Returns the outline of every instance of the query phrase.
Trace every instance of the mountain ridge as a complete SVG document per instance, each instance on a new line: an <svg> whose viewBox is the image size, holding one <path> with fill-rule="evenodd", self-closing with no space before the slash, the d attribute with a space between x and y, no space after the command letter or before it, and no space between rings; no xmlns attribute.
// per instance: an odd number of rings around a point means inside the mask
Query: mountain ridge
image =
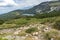
<svg viewBox="0 0 60 40"><path fill-rule="evenodd" d="M16 17L19 17L23 15L24 16L23 14L37 14L38 13L38 14L41 14L41 13L46 13L46 12L49 13L49 12L52 12L53 10L56 10L57 11L58 9L60 10L60 5L57 6L55 7L54 8L55 4L54 3L58 3L59 2L59 4L60 4L60 1L49 1L49 2L44 2L36 6L32 7L33 8L27 9L27 10L15 10L5 14L0 15L0 18L3 18L4 19L4 18L7 18L7 19L12 18L12 19ZM51 4L54 4L53 6ZM27 15L24 15L27 16ZM58 7L59 6L59 7ZM56 7L57 7L57 8ZM31 15L30 16L31 16Z"/></svg>

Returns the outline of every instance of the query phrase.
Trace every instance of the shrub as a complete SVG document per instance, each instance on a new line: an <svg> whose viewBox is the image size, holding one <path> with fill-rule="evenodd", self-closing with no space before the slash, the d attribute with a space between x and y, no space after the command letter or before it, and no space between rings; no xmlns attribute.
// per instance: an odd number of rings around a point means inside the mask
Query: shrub
<svg viewBox="0 0 60 40"><path fill-rule="evenodd" d="M20 25L27 24L29 22L27 20L22 18L22 19L16 21L15 23Z"/></svg>
<svg viewBox="0 0 60 40"><path fill-rule="evenodd" d="M38 28L34 27L32 28L30 28L26 30L26 33L32 33L38 31Z"/></svg>
<svg viewBox="0 0 60 40"><path fill-rule="evenodd" d="M53 29L49 31L44 33L44 35L45 39L50 40L52 39L50 38L54 38L58 37L59 33L57 30Z"/></svg>
<svg viewBox="0 0 60 40"><path fill-rule="evenodd" d="M40 20L36 18L32 18L29 20L29 24L41 23L40 22Z"/></svg>
<svg viewBox="0 0 60 40"><path fill-rule="evenodd" d="M43 14L36 13L35 17L38 18L46 18L53 17L60 16L60 11L53 11L49 13L41 13Z"/></svg>
<svg viewBox="0 0 60 40"><path fill-rule="evenodd" d="M27 24L29 22L24 18L19 18L21 19L10 20L12 21L7 21L6 24L15 24L20 25Z"/></svg>
<svg viewBox="0 0 60 40"><path fill-rule="evenodd" d="M4 23L4 21L2 20L0 20L0 25Z"/></svg>
<svg viewBox="0 0 60 40"><path fill-rule="evenodd" d="M53 28L60 30L60 20L58 20L58 22L57 20L53 26Z"/></svg>

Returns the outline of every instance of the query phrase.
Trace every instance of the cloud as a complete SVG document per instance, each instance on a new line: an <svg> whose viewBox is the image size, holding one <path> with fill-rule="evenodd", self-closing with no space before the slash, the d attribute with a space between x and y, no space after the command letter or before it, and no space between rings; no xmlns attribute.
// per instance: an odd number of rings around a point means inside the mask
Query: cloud
<svg viewBox="0 0 60 40"><path fill-rule="evenodd" d="M52 0L15 0L16 3L20 5L17 6L23 7L34 6L40 4L41 2L50 1Z"/></svg>
<svg viewBox="0 0 60 40"><path fill-rule="evenodd" d="M14 6L18 5L12 0L2 0L2 3L0 0L0 6L12 5L16 5Z"/></svg>
<svg viewBox="0 0 60 40"><path fill-rule="evenodd" d="M4 2L0 2L0 6L5 6L8 5Z"/></svg>
<svg viewBox="0 0 60 40"><path fill-rule="evenodd" d="M51 1L49 0L1 0L4 2L0 2L0 6L12 5L17 6L24 7L37 5L41 3L42 2L47 1Z"/></svg>
<svg viewBox="0 0 60 40"><path fill-rule="evenodd" d="M14 5L18 5L13 1L15 0L4 0L4 2L6 2L7 4Z"/></svg>
<svg viewBox="0 0 60 40"><path fill-rule="evenodd" d="M16 3L20 5L17 6L23 7L32 6L40 4L42 1L40 0L15 0ZM43 1L44 1L45 0L43 0Z"/></svg>
<svg viewBox="0 0 60 40"><path fill-rule="evenodd" d="M42 2L49 1L51 0L0 0L0 14L9 12L15 10L20 9L24 9L31 8L33 6L40 4ZM10 7L6 5L8 5L12 6Z"/></svg>

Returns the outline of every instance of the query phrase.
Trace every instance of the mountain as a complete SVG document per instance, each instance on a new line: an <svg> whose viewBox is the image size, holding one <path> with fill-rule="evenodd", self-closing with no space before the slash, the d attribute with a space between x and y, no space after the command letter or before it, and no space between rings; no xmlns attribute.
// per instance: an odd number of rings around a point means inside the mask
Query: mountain
<svg viewBox="0 0 60 40"><path fill-rule="evenodd" d="M20 17L21 13L20 10L16 10L5 14L0 15L0 18L3 20L9 19L7 20L13 19L17 17Z"/></svg>
<svg viewBox="0 0 60 40"><path fill-rule="evenodd" d="M47 1L49 2L44 2L38 5L26 10L18 10L12 11L8 13L0 15L0 18L3 19L11 19L16 18L21 16L28 16L29 15L29 16L39 13L43 13L47 12L48 13L54 11L54 10L59 11L60 9L60 1ZM27 14L28 14L28 15L27 15Z"/></svg>
<svg viewBox="0 0 60 40"><path fill-rule="evenodd" d="M28 11L31 10L35 12L35 13L39 12L37 13L44 12L49 12L51 10L55 10L60 9L60 1L47 1L49 2L44 2L28 10Z"/></svg>
<svg viewBox="0 0 60 40"><path fill-rule="evenodd" d="M44 2L40 4L29 9L28 10L24 10L23 13L26 14L34 14L44 12L49 12L55 10L59 10L60 8L60 1L47 1L49 2Z"/></svg>

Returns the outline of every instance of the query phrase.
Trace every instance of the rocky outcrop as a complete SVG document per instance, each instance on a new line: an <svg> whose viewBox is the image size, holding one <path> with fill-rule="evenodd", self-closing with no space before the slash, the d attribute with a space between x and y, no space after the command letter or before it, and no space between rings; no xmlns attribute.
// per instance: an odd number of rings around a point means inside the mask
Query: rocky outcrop
<svg viewBox="0 0 60 40"><path fill-rule="evenodd" d="M0 30L0 35L4 34L6 36L2 36L2 38L7 38L9 40L13 40L11 39L18 40L26 40L24 39L30 36L32 37L32 40L43 40L44 38L43 34L44 35L43 33L46 32L50 31L52 28L46 25L40 24L31 24L31 25L18 28L10 29L6 29ZM22 36L17 35L21 33L21 32L26 30L27 29L31 28L32 27L37 27L38 29L38 31L36 32L34 32L31 34L26 33L26 35ZM29 37L29 39L30 39L30 38Z"/></svg>

